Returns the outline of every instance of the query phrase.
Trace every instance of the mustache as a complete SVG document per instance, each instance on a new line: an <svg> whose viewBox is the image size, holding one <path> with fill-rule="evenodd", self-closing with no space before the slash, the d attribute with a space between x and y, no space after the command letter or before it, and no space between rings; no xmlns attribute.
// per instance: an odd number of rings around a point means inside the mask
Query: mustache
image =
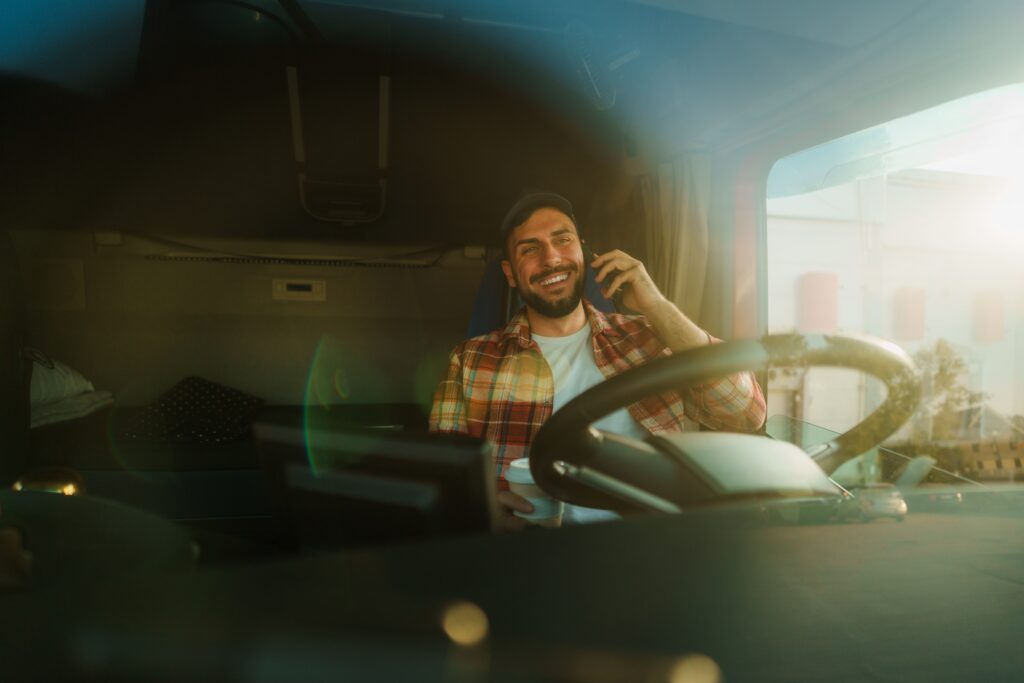
<svg viewBox="0 0 1024 683"><path fill-rule="evenodd" d="M574 273L578 270L576 266L572 264L560 268L552 269L543 273L534 276L530 278L530 283L535 283L552 276L552 275L564 272L567 273Z"/></svg>

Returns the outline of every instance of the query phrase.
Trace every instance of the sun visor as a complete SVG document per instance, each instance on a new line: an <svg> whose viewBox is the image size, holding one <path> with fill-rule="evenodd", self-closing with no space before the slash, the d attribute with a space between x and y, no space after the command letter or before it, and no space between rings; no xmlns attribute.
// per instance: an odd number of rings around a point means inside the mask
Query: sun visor
<svg viewBox="0 0 1024 683"><path fill-rule="evenodd" d="M767 197L771 199L810 193L857 180L880 176L912 168L926 167L949 159L979 154L980 150L996 146L1004 150L1007 144L1024 145L1024 84L1014 84L966 97L839 138L780 159L771 170L767 184Z"/></svg>

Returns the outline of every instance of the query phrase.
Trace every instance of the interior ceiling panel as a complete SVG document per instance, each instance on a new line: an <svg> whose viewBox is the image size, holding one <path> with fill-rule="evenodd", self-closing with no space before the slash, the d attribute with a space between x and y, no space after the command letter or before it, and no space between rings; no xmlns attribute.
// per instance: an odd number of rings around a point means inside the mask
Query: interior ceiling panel
<svg viewBox="0 0 1024 683"><path fill-rule="evenodd" d="M801 0L774 0L770 2L743 0L628 0L633 3L743 26L830 44L841 47L855 47L865 43L897 25L931 0Z"/></svg>
<svg viewBox="0 0 1024 683"><path fill-rule="evenodd" d="M499 219L494 213L524 186L557 187L567 195L600 197L616 175L623 152L669 156L690 149L719 150L770 138L809 112L819 121L846 115L863 127L877 124L881 104L866 98L863 105L820 93L827 83L833 93L855 91L836 84L839 75L873 81L928 76L936 59L948 52L947 64L978 53L975 36L985 35L989 44L1020 42L1005 12L981 11L990 5L941 0L714 0L299 0L256 0L267 14L232 0L167 0L165 22L155 22L137 86L108 112L82 114L99 121L87 136L42 136L45 148L22 135L0 169L8 179L2 213L36 224L132 225L153 229L266 235L286 225L318 237L337 230L300 213L284 65L299 60L309 148L323 149L328 162L354 155L348 130L359 130L372 157L379 103L376 87L346 89L329 79L318 89L313 72L363 79L376 86L380 72L390 75L390 154L388 208L382 221L346 233L358 239L445 237L465 241L494 239L479 229ZM73 195L74 200L52 208L45 191L19 192L29 167ZM931 101L907 98L889 108L889 119ZM264 21L272 13L313 26L301 39L286 21ZM330 165L331 177L349 172Z"/></svg>
<svg viewBox="0 0 1024 683"><path fill-rule="evenodd" d="M512 3L498 0L303 0L302 4L314 13L318 6L338 6L357 7L435 19L448 18L549 31L570 16L594 18L616 16L621 19L629 5L641 5L654 10L662 10L679 17L688 15L718 22L846 48L859 46L886 32L934 0L773 0L623 0L616 2L581 2L566 0L556 3L538 3L527 0Z"/></svg>

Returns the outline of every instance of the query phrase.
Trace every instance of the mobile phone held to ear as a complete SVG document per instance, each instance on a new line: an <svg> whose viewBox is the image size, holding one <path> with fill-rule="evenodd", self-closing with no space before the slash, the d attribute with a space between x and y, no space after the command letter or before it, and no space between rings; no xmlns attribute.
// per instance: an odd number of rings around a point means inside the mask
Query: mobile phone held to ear
<svg viewBox="0 0 1024 683"><path fill-rule="evenodd" d="M590 246L584 240L581 244L585 259L589 268L598 256ZM610 299L614 305L616 311L621 312L625 310L622 300L623 294L623 287L616 291ZM603 289L603 286L611 283L618 274L619 270L611 270L605 279L604 283L596 283L598 287Z"/></svg>

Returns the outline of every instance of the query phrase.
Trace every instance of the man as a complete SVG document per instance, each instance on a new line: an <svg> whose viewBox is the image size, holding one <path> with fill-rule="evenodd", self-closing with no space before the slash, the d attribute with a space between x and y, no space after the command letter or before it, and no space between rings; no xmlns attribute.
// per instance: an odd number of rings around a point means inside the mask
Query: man
<svg viewBox="0 0 1024 683"><path fill-rule="evenodd" d="M582 298L587 264L570 202L552 193L531 193L519 200L509 211L501 227L505 258L501 265L510 287L515 288L526 306L505 328L461 342L451 354L448 372L435 393L429 424L432 431L467 434L484 438L495 446L496 469L500 480L511 461L528 455L534 435L555 410L600 381L660 356L718 342L688 318L659 291L641 262L618 249L598 256L591 263L606 299L621 291L623 304L640 315L603 314ZM688 418L714 430L757 431L765 419L765 401L751 373L740 373L680 393L669 392L645 399L596 422L597 427L641 440L649 434L683 431ZM504 489L498 495L502 528L521 529L526 521L512 515L512 511L532 512L529 501ZM582 512L567 511L568 521L582 521Z"/></svg>

